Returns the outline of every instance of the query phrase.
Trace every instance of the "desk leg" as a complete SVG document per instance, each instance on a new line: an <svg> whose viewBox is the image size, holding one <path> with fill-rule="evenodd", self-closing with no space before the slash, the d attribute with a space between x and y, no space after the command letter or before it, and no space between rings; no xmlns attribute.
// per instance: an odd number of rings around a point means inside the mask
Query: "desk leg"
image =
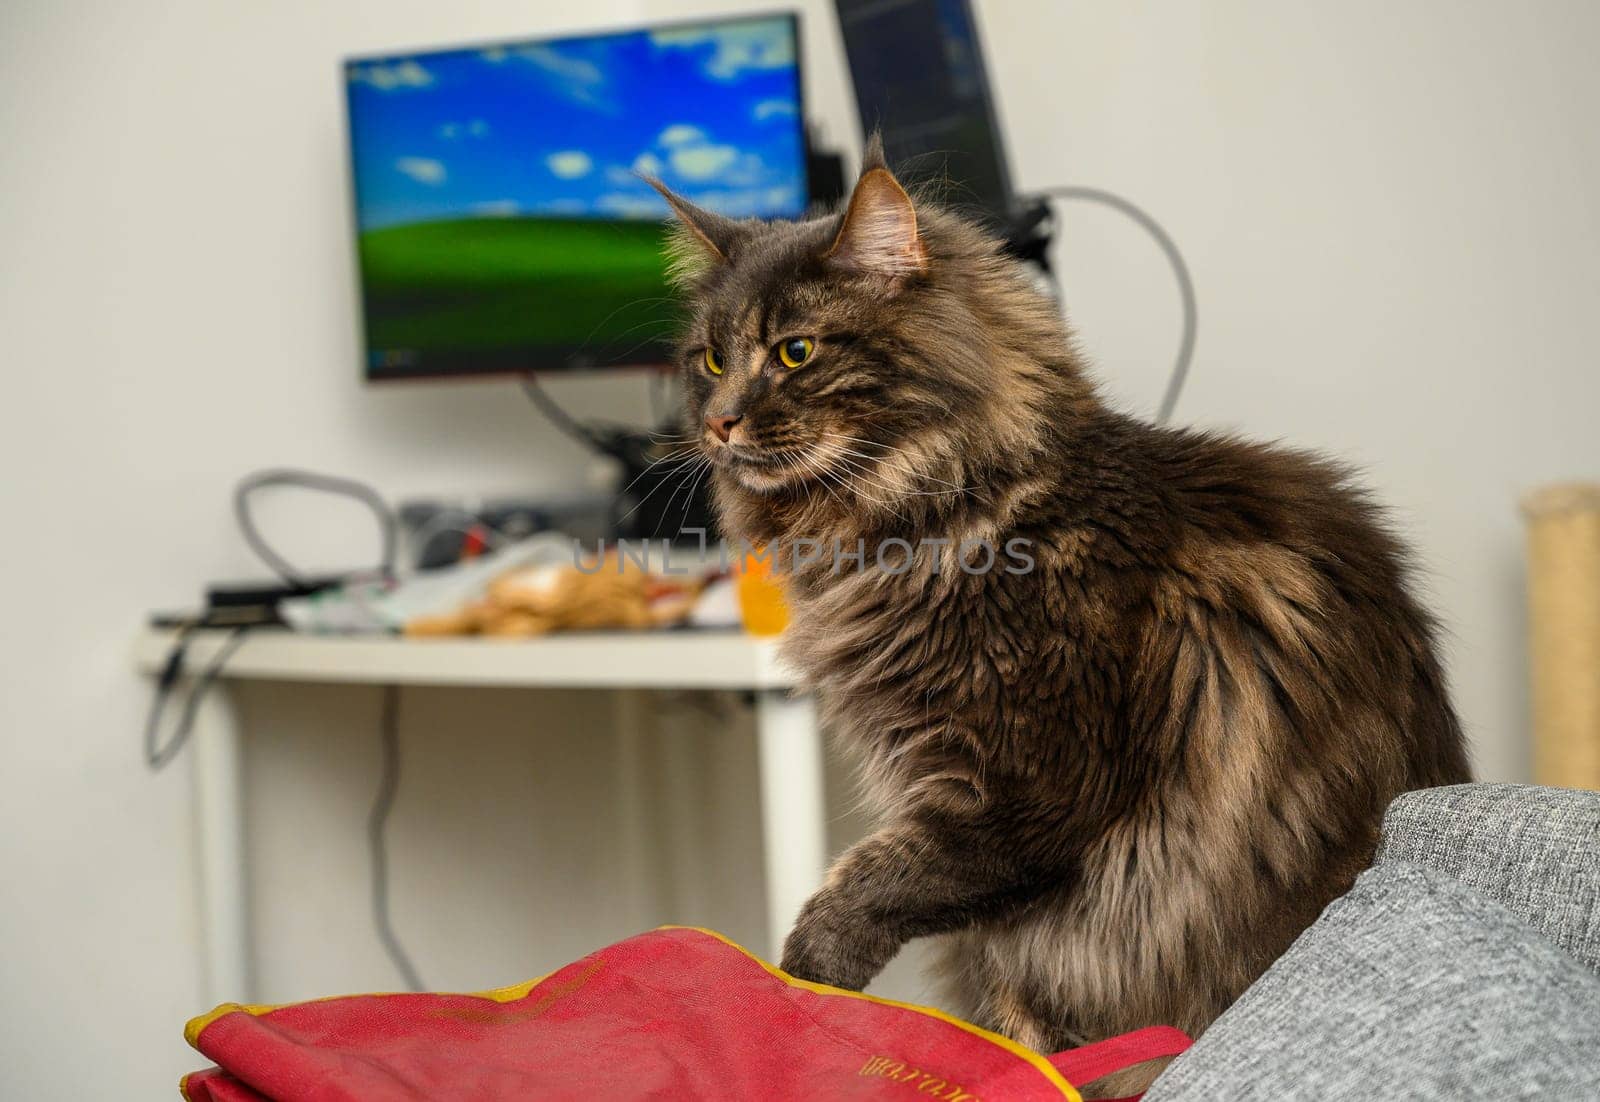
<svg viewBox="0 0 1600 1102"><path fill-rule="evenodd" d="M616 817L618 840L618 872L626 887L629 916L625 927L630 933L648 930L672 919L662 917L666 910L662 901L668 896L663 871L667 864L652 817L654 790L651 785L646 760L647 740L656 733L649 725L649 705L642 690L618 689L612 694L615 710L615 749Z"/></svg>
<svg viewBox="0 0 1600 1102"><path fill-rule="evenodd" d="M768 925L768 957L775 961L802 905L822 883L826 867L826 818L822 742L812 698L779 691L758 692L756 707Z"/></svg>
<svg viewBox="0 0 1600 1102"><path fill-rule="evenodd" d="M218 680L198 705L191 741L196 805L197 849L205 991L211 1003L252 1001L246 887L241 735L228 683Z"/></svg>

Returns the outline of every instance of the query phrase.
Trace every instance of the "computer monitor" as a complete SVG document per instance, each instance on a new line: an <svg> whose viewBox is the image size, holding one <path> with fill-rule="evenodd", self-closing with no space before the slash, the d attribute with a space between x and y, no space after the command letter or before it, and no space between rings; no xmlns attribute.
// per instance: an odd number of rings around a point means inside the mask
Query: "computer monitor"
<svg viewBox="0 0 1600 1102"><path fill-rule="evenodd" d="M796 16L768 14L609 33L350 59L344 67L368 379L558 370L661 362L678 306L666 280L661 248L668 208L640 175L654 176L696 203L729 216L794 217L804 214L808 198Z"/></svg>
<svg viewBox="0 0 1600 1102"><path fill-rule="evenodd" d="M880 130L889 164L909 184L930 183L946 202L1003 222L1012 212L1014 199L973 15L967 0L835 0L864 132Z"/></svg>

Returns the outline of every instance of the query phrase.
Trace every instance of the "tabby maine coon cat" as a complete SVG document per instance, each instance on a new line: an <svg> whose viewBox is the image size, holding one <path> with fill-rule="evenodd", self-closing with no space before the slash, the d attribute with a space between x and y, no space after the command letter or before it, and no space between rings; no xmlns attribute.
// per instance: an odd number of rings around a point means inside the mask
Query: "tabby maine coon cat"
<svg viewBox="0 0 1600 1102"><path fill-rule="evenodd" d="M728 537L777 549L793 611L784 646L819 693L827 719L864 754L866 785L882 826L837 861L786 941L781 967L799 977L859 990L912 938L938 934L953 1010L1045 1053L1158 1022L1202 1032L1369 863L1384 807L1404 790L1467 780L1469 768L1434 646L1434 624L1406 587L1406 554L1340 466L1312 455L1208 433L1152 426L1106 407L1094 392L1057 310L980 229L903 191L873 141L845 213L799 223L726 220L663 190L679 217L679 275L693 297L681 354L690 424L713 467L714 496Z"/></svg>

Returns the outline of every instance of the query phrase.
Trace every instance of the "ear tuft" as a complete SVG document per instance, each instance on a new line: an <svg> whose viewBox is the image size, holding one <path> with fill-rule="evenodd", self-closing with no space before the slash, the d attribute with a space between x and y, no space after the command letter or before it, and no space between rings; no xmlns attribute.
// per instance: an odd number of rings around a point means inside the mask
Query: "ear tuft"
<svg viewBox="0 0 1600 1102"><path fill-rule="evenodd" d="M889 170L884 151L881 130L875 127L866 139L861 162L861 172L862 176L875 169Z"/></svg>
<svg viewBox="0 0 1600 1102"><path fill-rule="evenodd" d="M675 286L685 287L691 285L712 268L728 262L736 245L746 231L738 222L707 210L677 195L655 178L643 176L644 181L650 185L668 202L678 222L668 237L666 246L669 258L668 277Z"/></svg>
<svg viewBox="0 0 1600 1102"><path fill-rule="evenodd" d="M920 273L926 267L926 253L918 232L915 208L908 194L885 167L871 167L866 170L856 184L836 238L825 257L836 265L851 270L896 279Z"/></svg>
<svg viewBox="0 0 1600 1102"><path fill-rule="evenodd" d="M666 258L665 273L667 285L681 292L692 292L710 272L726 262L725 258L707 247L705 238L681 221L675 221L667 226L662 248Z"/></svg>

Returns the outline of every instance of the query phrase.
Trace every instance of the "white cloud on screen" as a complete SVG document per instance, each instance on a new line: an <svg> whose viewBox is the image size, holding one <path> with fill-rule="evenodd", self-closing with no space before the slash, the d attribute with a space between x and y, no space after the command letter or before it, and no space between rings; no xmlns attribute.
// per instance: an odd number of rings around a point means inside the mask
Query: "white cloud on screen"
<svg viewBox="0 0 1600 1102"><path fill-rule="evenodd" d="M596 209L626 218L655 219L662 217L666 210L665 202L652 192L647 194L608 193L599 197L595 203Z"/></svg>
<svg viewBox="0 0 1600 1102"><path fill-rule="evenodd" d="M694 202L723 215L736 218L762 216L774 210L795 209L800 205L799 189L791 186L781 186L762 189L716 189L694 192L690 197Z"/></svg>
<svg viewBox="0 0 1600 1102"><path fill-rule="evenodd" d="M474 214L481 217L510 217L519 214L521 209L519 202L514 199L500 199L480 202L473 204L471 209Z"/></svg>
<svg viewBox="0 0 1600 1102"><path fill-rule="evenodd" d="M752 109L752 114L755 120L762 121L776 117L794 117L797 113L795 104L791 101L786 99L768 99L757 102Z"/></svg>
<svg viewBox="0 0 1600 1102"><path fill-rule="evenodd" d="M647 151L638 156L633 162L631 166L634 172L652 176L659 176L664 169L663 162L654 153Z"/></svg>
<svg viewBox="0 0 1600 1102"><path fill-rule="evenodd" d="M759 154L752 152L744 152L720 175L719 181L731 186L744 187L757 186L770 178L771 174Z"/></svg>
<svg viewBox="0 0 1600 1102"><path fill-rule="evenodd" d="M732 146L724 145L697 145L675 148L669 155L670 164L677 174L689 180L705 180L724 172L740 158L739 150Z"/></svg>
<svg viewBox="0 0 1600 1102"><path fill-rule="evenodd" d="M605 73L599 65L588 59L567 55L547 45L531 45L509 49L498 47L481 51L479 56L495 65L515 60L530 64L543 72L553 88L575 102L607 114L619 114L618 104L612 103L607 94Z"/></svg>
<svg viewBox="0 0 1600 1102"><path fill-rule="evenodd" d="M395 169L415 181L430 186L438 186L446 180L448 173L445 164L437 159L411 156L397 158L393 165Z"/></svg>
<svg viewBox="0 0 1600 1102"><path fill-rule="evenodd" d="M577 150L555 152L545 158L545 164L552 174L562 179L576 179L587 175L593 168L592 158L585 152Z"/></svg>
<svg viewBox="0 0 1600 1102"><path fill-rule="evenodd" d="M420 63L407 59L390 63L374 63L354 66L349 72L349 80L353 83L364 83L380 91L393 91L398 89L427 87L434 83L433 76Z"/></svg>
<svg viewBox="0 0 1600 1102"><path fill-rule="evenodd" d="M550 47L541 45L531 45L519 48L513 52L515 57L535 65L548 72L580 85L592 86L604 83L604 73L598 65L585 59L571 57L563 54Z"/></svg>
<svg viewBox="0 0 1600 1102"><path fill-rule="evenodd" d="M664 29L650 34L651 42L659 49L698 49L709 43L712 48L702 67L705 75L720 81L733 80L746 70L769 70L792 66L795 60L794 45L790 32L791 24L786 18L753 22Z"/></svg>
<svg viewBox="0 0 1600 1102"><path fill-rule="evenodd" d="M658 144L669 147L702 143L707 140L707 135L698 127L688 124L673 124L662 130L657 139Z"/></svg>
<svg viewBox="0 0 1600 1102"><path fill-rule="evenodd" d="M465 137L478 138L486 137L490 132L489 124L481 119L474 118L464 122L447 121L439 125L435 131L442 140L451 141Z"/></svg>

